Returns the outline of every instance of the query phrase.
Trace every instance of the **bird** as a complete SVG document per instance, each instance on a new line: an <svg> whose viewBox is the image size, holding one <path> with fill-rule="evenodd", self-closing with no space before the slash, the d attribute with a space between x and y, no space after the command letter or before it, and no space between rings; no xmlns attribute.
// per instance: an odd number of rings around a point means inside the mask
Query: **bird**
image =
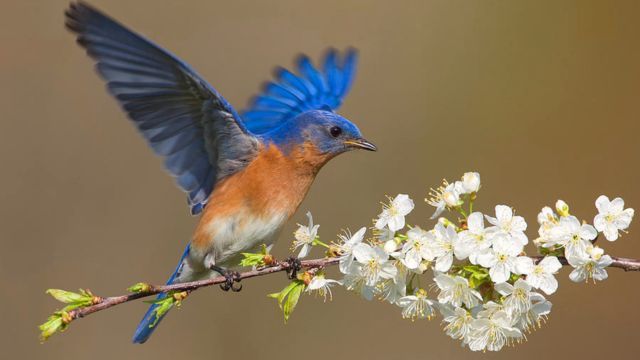
<svg viewBox="0 0 640 360"><path fill-rule="evenodd" d="M310 188L319 170L335 156L356 149L376 151L376 145L365 139L356 124L336 112L352 85L356 72L358 52L350 47L342 54L334 49L328 49L321 66L316 67L307 55L301 55L296 59L297 74L282 67L275 69L275 80L265 84L262 93L253 99L246 110L238 112L208 83L187 64L171 53L85 2L71 2L65 13L65 25L76 37L76 41L94 61L98 73L106 83L107 90L116 99L130 120L155 153L163 158L165 168L185 193L191 214L201 216L175 270L166 284L173 284L210 278L223 274L228 281L222 286L224 290L233 289L237 274L229 270L239 265L241 254L275 242L284 226L294 214ZM157 303L148 309L135 332L132 342L141 344L147 341L165 314L156 317Z"/></svg>

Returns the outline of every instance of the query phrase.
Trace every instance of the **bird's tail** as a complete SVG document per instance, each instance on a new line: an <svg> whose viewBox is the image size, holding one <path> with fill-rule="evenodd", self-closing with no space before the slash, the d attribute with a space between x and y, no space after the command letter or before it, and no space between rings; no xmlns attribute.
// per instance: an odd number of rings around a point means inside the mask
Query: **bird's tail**
<svg viewBox="0 0 640 360"><path fill-rule="evenodd" d="M147 341L167 313L163 314L161 317L157 318L156 311L159 305L157 304L152 304L147 311L138 326L133 337L133 343L137 343L141 344ZM180 260L176 269L166 283L168 285L174 283L180 273L183 262L189 252L190 246L189 244L185 250L185 251ZM156 298L157 301L166 297L166 293L161 293Z"/></svg>

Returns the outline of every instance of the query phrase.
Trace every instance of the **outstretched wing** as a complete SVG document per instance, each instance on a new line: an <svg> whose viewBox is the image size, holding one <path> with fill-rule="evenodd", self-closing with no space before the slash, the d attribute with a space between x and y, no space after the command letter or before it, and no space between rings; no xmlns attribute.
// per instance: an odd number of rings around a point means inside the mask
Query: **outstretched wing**
<svg viewBox="0 0 640 360"><path fill-rule="evenodd" d="M85 3L71 3L66 13L66 26L77 35L77 41L97 63L97 71L106 80L109 91L119 102L156 154L163 156L166 168L175 177L178 184L187 194L192 214L197 214L203 209L209 196L218 180L244 167L253 157L257 150L258 141L243 124L239 116L229 103L184 62Z"/></svg>
<svg viewBox="0 0 640 360"><path fill-rule="evenodd" d="M343 99L349 91L355 76L357 61L357 53L355 49L348 49L342 60L334 49L330 49L324 59L322 71L318 70L304 54L297 59L298 76L285 68L278 68L275 73L276 81L267 83L261 95L255 97L250 107L242 112L242 118L247 128L254 134L262 134L272 129L282 122L287 120L305 111L327 108L334 110L340 106Z"/></svg>

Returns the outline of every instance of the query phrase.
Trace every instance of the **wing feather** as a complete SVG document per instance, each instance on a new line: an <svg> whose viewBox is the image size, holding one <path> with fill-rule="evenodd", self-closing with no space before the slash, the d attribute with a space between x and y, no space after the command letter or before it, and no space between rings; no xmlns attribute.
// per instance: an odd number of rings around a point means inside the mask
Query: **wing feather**
<svg viewBox="0 0 640 360"><path fill-rule="evenodd" d="M278 126L283 122L309 110L328 109L335 110L339 108L343 99L349 91L355 75L357 59L357 52L353 49L348 49L342 59L335 50L330 49L325 56L323 63L322 71L318 70L307 56L301 55L296 62L298 70L298 75L284 68L278 68L275 72L276 81L267 83L262 94L253 99L249 108L242 112L242 118L247 128L254 134L262 134Z"/></svg>
<svg viewBox="0 0 640 360"><path fill-rule="evenodd" d="M179 187L186 192L192 213L197 214L202 210L217 181L241 169L257 152L258 140L245 126L236 111L217 91L203 80L193 69L173 55L83 2L71 3L66 13L66 26L77 35L77 41L96 62L96 70L106 82L110 92L117 100L156 154L163 156L166 169L174 176Z"/></svg>

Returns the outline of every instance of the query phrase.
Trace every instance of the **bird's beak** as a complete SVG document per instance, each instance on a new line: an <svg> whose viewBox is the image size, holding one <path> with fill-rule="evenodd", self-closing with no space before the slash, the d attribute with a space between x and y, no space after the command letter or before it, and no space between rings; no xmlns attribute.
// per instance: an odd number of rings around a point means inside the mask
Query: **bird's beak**
<svg viewBox="0 0 640 360"><path fill-rule="evenodd" d="M360 138L356 139L344 140L344 144L351 147L358 148L370 151L377 151L377 147L372 143L363 138Z"/></svg>

